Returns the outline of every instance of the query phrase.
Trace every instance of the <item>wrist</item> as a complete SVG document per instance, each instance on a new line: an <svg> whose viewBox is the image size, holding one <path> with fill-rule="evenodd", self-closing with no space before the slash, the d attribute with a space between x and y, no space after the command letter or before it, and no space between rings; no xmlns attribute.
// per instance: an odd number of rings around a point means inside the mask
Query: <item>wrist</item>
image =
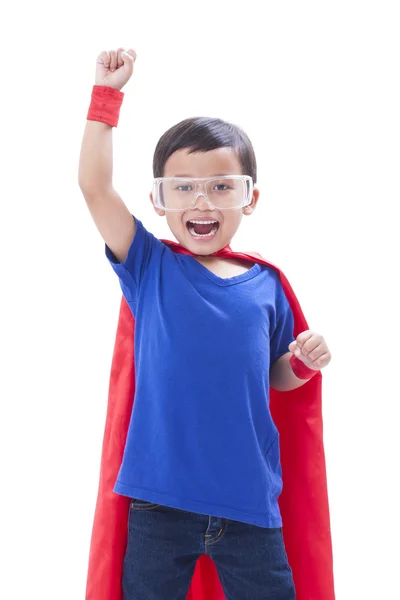
<svg viewBox="0 0 400 600"><path fill-rule="evenodd" d="M124 98L124 93L114 88L107 86L103 86L95 84L92 89L91 100L87 116L87 120L100 121L114 127L118 125L120 109Z"/></svg>
<svg viewBox="0 0 400 600"><path fill-rule="evenodd" d="M309 368L299 359L293 354L290 359L291 367L293 371L297 378L304 380L308 380L315 376L318 370L314 370Z"/></svg>

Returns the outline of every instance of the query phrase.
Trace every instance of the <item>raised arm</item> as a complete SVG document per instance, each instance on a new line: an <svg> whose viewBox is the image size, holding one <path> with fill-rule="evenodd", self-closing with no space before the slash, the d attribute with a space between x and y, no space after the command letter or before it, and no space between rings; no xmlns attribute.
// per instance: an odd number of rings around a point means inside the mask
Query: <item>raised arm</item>
<svg viewBox="0 0 400 600"><path fill-rule="evenodd" d="M135 223L129 210L112 185L113 161L112 126L100 120L103 118L99 112L99 120L88 120L85 127L80 156L78 182L94 222L103 239L113 253L120 262L124 262L135 233ZM115 101L115 96L122 96L112 90L120 91L131 77L136 56L133 49L127 53L121 48L116 51L103 52L97 57L95 86L110 87L109 101Z"/></svg>

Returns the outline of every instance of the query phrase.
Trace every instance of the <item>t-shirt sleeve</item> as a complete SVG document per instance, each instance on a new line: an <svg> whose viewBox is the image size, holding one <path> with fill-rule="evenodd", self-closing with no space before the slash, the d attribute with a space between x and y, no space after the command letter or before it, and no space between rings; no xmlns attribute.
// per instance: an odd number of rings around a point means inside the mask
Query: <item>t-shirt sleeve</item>
<svg viewBox="0 0 400 600"><path fill-rule="evenodd" d="M294 319L292 311L281 284L278 275L275 302L275 322L270 340L270 363L271 365L281 356L289 351L288 347L295 339L293 334L294 330Z"/></svg>
<svg viewBox="0 0 400 600"><path fill-rule="evenodd" d="M161 260L162 254L165 249L164 244L149 232L143 225L141 221L132 216L135 220L136 226L136 232L126 258L124 262L119 262L109 247L105 243L105 253L108 260L119 279L122 292L127 301L136 305L137 297L141 283L145 274L150 268L158 266Z"/></svg>

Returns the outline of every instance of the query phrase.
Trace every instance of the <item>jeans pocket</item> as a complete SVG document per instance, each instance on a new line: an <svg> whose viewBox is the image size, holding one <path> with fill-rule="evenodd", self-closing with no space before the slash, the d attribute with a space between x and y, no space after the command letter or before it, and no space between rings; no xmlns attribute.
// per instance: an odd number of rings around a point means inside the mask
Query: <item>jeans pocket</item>
<svg viewBox="0 0 400 600"><path fill-rule="evenodd" d="M133 498L132 497L130 508L133 511L143 511L152 510L160 506L160 504L154 503L139 499Z"/></svg>

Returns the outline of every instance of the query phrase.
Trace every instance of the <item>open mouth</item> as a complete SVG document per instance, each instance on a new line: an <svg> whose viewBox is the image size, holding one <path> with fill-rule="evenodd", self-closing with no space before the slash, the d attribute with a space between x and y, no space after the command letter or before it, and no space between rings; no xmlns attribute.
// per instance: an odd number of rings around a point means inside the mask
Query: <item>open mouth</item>
<svg viewBox="0 0 400 600"><path fill-rule="evenodd" d="M215 235L219 228L219 222L215 220L189 220L186 224L187 228L191 235L197 238L209 238Z"/></svg>

